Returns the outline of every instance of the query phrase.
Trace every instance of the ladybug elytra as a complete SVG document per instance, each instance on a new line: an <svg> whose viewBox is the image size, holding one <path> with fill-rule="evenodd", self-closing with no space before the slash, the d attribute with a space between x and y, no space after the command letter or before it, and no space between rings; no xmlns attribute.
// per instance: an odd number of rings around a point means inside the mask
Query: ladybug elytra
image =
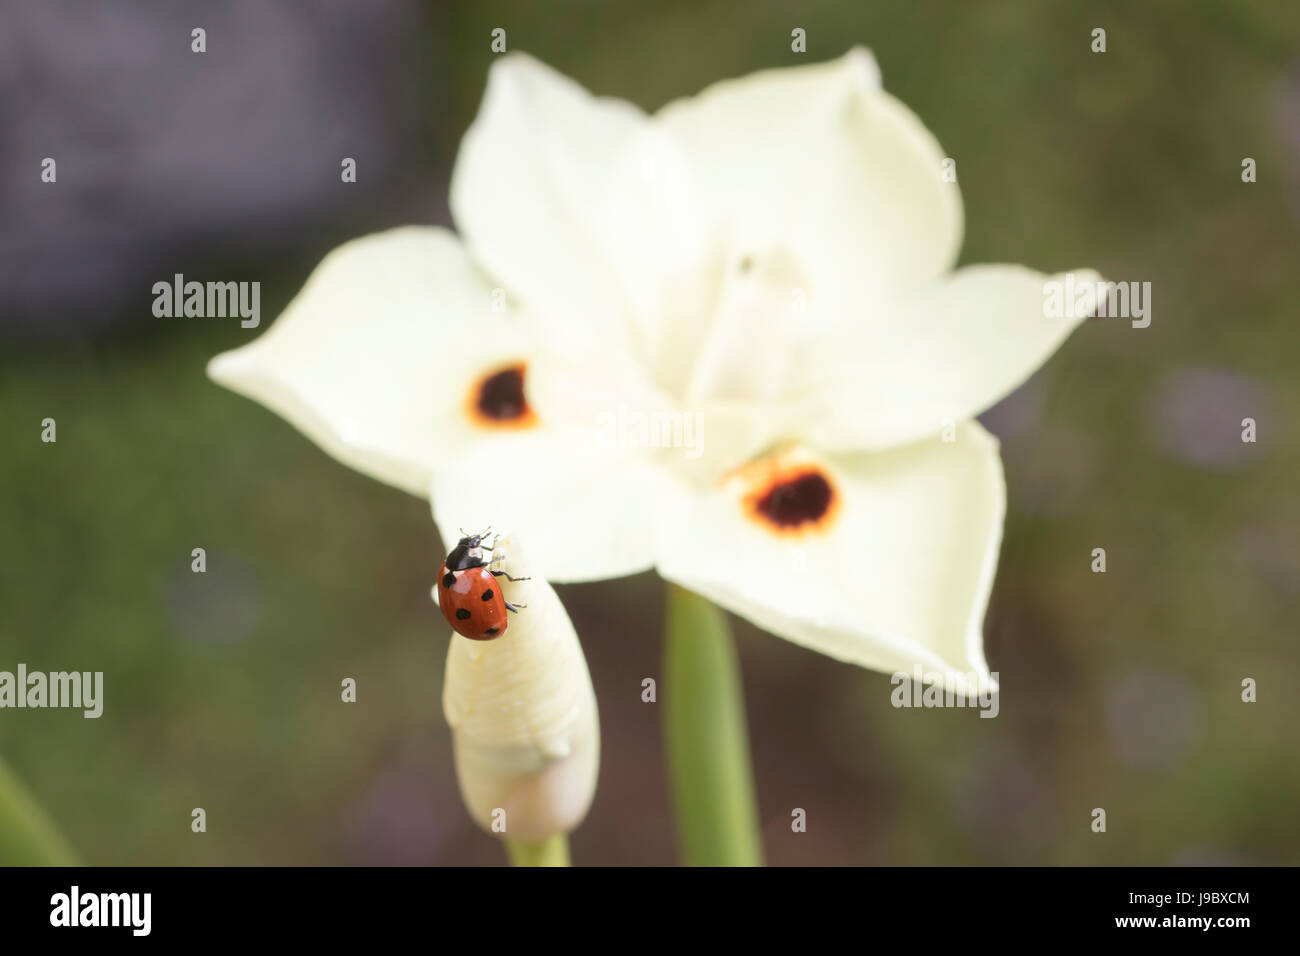
<svg viewBox="0 0 1300 956"><path fill-rule="evenodd" d="M492 567L502 559L495 555L490 562L483 555L494 550L483 543L488 531L466 536L462 530L462 536L440 567L437 589L440 608L449 625L458 633L472 640L492 640L504 634L508 626L507 612L516 612L527 605L516 605L505 600L495 578L504 577L513 582L529 579L511 577L507 572Z"/></svg>

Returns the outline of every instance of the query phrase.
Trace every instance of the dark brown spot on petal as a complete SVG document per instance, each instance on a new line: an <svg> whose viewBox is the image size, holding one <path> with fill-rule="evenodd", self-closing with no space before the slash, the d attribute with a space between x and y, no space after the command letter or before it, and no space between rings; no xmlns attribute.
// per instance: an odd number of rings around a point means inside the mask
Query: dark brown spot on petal
<svg viewBox="0 0 1300 956"><path fill-rule="evenodd" d="M828 530L833 523L839 507L839 494L829 473L812 457L790 449L759 459L728 476L724 481L738 490L741 504L748 516L763 528L776 534L798 536Z"/></svg>
<svg viewBox="0 0 1300 956"><path fill-rule="evenodd" d="M811 471L786 478L773 485L755 501L754 507L757 514L780 528L796 528L802 525L819 521L829 510L834 498L834 491L828 480L819 471Z"/></svg>
<svg viewBox="0 0 1300 956"><path fill-rule="evenodd" d="M526 400L524 388L526 369L525 363L518 363L490 371L478 379L471 389L468 398L469 415L475 423L488 428L522 428L531 427L537 423L536 416Z"/></svg>

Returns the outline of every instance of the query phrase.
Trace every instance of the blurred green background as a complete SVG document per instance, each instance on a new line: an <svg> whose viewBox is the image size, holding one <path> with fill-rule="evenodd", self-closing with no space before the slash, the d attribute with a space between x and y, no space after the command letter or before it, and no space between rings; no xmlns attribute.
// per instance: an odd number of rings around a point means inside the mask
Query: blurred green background
<svg viewBox="0 0 1300 956"><path fill-rule="evenodd" d="M3 341L0 399L5 431L0 460L0 668L103 670L106 708L98 721L71 711L0 711L0 753L86 862L98 864L502 863L501 847L471 825L458 797L439 696L447 636L429 592L442 548L426 504L349 472L272 414L205 379L207 358L256 334L229 320L154 320L149 285L177 269L201 278L260 279L264 329L327 251L346 237L401 222L445 221L446 177L484 87L492 29L590 88L652 109L723 77L836 56L858 42L875 50L887 88L917 112L956 160L968 221L961 262L1021 261L1047 272L1093 265L1110 278L1153 282L1153 323L1145 331L1105 318L1087 323L1031 382L987 417L1003 440L1010 513L986 631L987 658L1002 680L1001 715L892 709L889 676L838 664L736 621L767 858L771 864L1027 864L1300 863L1297 634L1300 543L1296 276L1300 252L1300 6L1270 2L1115 3L855 3L849 2L466 3L421 8L401 41L419 120L398 141L423 184L421 198L300 228L273 256L243 257L237 244L167 258L136 290L111 332ZM674 861L657 706L640 702L641 678L658 675L663 583L652 575L560 589L586 647L602 714L603 762L594 808L571 842L577 864L666 864ZM1244 416L1258 420L1258 444L1238 440ZM1107 548L1108 573L1090 573L1092 548ZM42 418L57 419L58 444L39 441ZM339 702L342 678L357 679L358 703ZM807 56L789 51L793 27L807 30ZM207 575L190 573L193 547L207 549ZM1258 680L1258 703L1241 703L1242 678ZM790 832L791 808L807 809L807 833ZM1107 53L1090 52L1090 30L1107 29ZM1107 809L1108 833L1090 831L1092 808ZM1241 159L1257 160L1259 182L1241 182ZM190 832L193 807L207 810L207 833Z"/></svg>

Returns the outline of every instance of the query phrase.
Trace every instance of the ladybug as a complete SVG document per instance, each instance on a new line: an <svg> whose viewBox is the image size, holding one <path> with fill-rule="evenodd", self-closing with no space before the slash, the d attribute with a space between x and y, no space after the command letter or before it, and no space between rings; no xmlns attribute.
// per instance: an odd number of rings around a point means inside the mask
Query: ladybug
<svg viewBox="0 0 1300 956"><path fill-rule="evenodd" d="M511 577L507 572L491 567L501 559L495 556L491 561L484 560L484 553L493 549L483 543L488 531L468 536L462 531L463 535L444 561L439 571L438 590L439 605L447 622L457 633L474 640L492 640L503 635L507 628L507 611L516 612L527 605L516 605L505 600L495 579L502 576L513 582L529 579Z"/></svg>

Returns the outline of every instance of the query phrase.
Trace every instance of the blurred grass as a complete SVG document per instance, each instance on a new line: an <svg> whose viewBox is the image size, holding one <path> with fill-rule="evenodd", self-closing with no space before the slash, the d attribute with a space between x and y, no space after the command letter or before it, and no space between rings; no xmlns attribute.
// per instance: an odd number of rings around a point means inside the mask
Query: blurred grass
<svg viewBox="0 0 1300 956"><path fill-rule="evenodd" d="M1022 261L1045 270L1095 265L1110 277L1154 282L1154 322L1141 332L1116 321L1088 323L1038 377L1046 395L1041 428L1003 444L1011 502L987 634L988 655L1004 686L1001 716L892 710L888 677L835 664L737 623L767 858L772 863L1164 863L1181 860L1300 863L1297 668L1297 393L1294 277L1300 157L1287 153L1276 121L1279 85L1299 68L1300 8L1267 2L1038 4L782 3L452 4L433 48L455 94L433 121L440 152L429 177L444 177L483 89L491 28L590 87L652 108L723 77L801 61L788 48L793 26L808 30L808 59L831 57L860 41L875 49L888 88L918 112L956 159L968 217L962 261ZM106 707L99 721L68 710L0 712L0 750L88 863L500 862L500 847L473 831L459 804L439 701L444 636L428 594L439 546L426 505L339 467L273 415L208 383L205 360L248 336L230 321L151 319L142 293L137 331L113 341L4 352L0 380L4 424L0 588L0 668L104 670ZM639 702L640 678L657 674L660 584L647 576L562 590L590 655L604 726L604 768L591 819L572 839L575 863L672 860L656 708ZM1218 365L1258 383L1270 402L1245 468L1208 472L1173 459L1153 442L1147 408L1152 389L1174 368ZM1199 728L1166 766L1125 764L1112 726L1116 681L1144 671L1170 675L1195 704ZM264 326L300 285L330 237L304 236L301 256L225 272L263 280ZM1088 573L1089 551L1107 547L1109 574ZM789 809L808 809L809 833L790 834ZM1258 704L1239 703L1243 676L1260 681ZM190 574L191 548L207 548L207 577ZM1091 27L1108 29L1108 53L1089 53ZM1260 182L1240 183L1241 157L1259 161ZM1106 837L1087 828L1095 806L1109 811ZM40 420L58 419L58 444L40 443ZM358 703L340 703L339 681L357 679ZM206 808L208 832L190 832L191 808ZM1166 701L1154 699L1137 720L1160 721ZM224 266L194 262L196 276Z"/></svg>
<svg viewBox="0 0 1300 956"><path fill-rule="evenodd" d="M0 859L7 865L38 866L72 866L78 862L75 854L44 811L4 762L0 760Z"/></svg>

